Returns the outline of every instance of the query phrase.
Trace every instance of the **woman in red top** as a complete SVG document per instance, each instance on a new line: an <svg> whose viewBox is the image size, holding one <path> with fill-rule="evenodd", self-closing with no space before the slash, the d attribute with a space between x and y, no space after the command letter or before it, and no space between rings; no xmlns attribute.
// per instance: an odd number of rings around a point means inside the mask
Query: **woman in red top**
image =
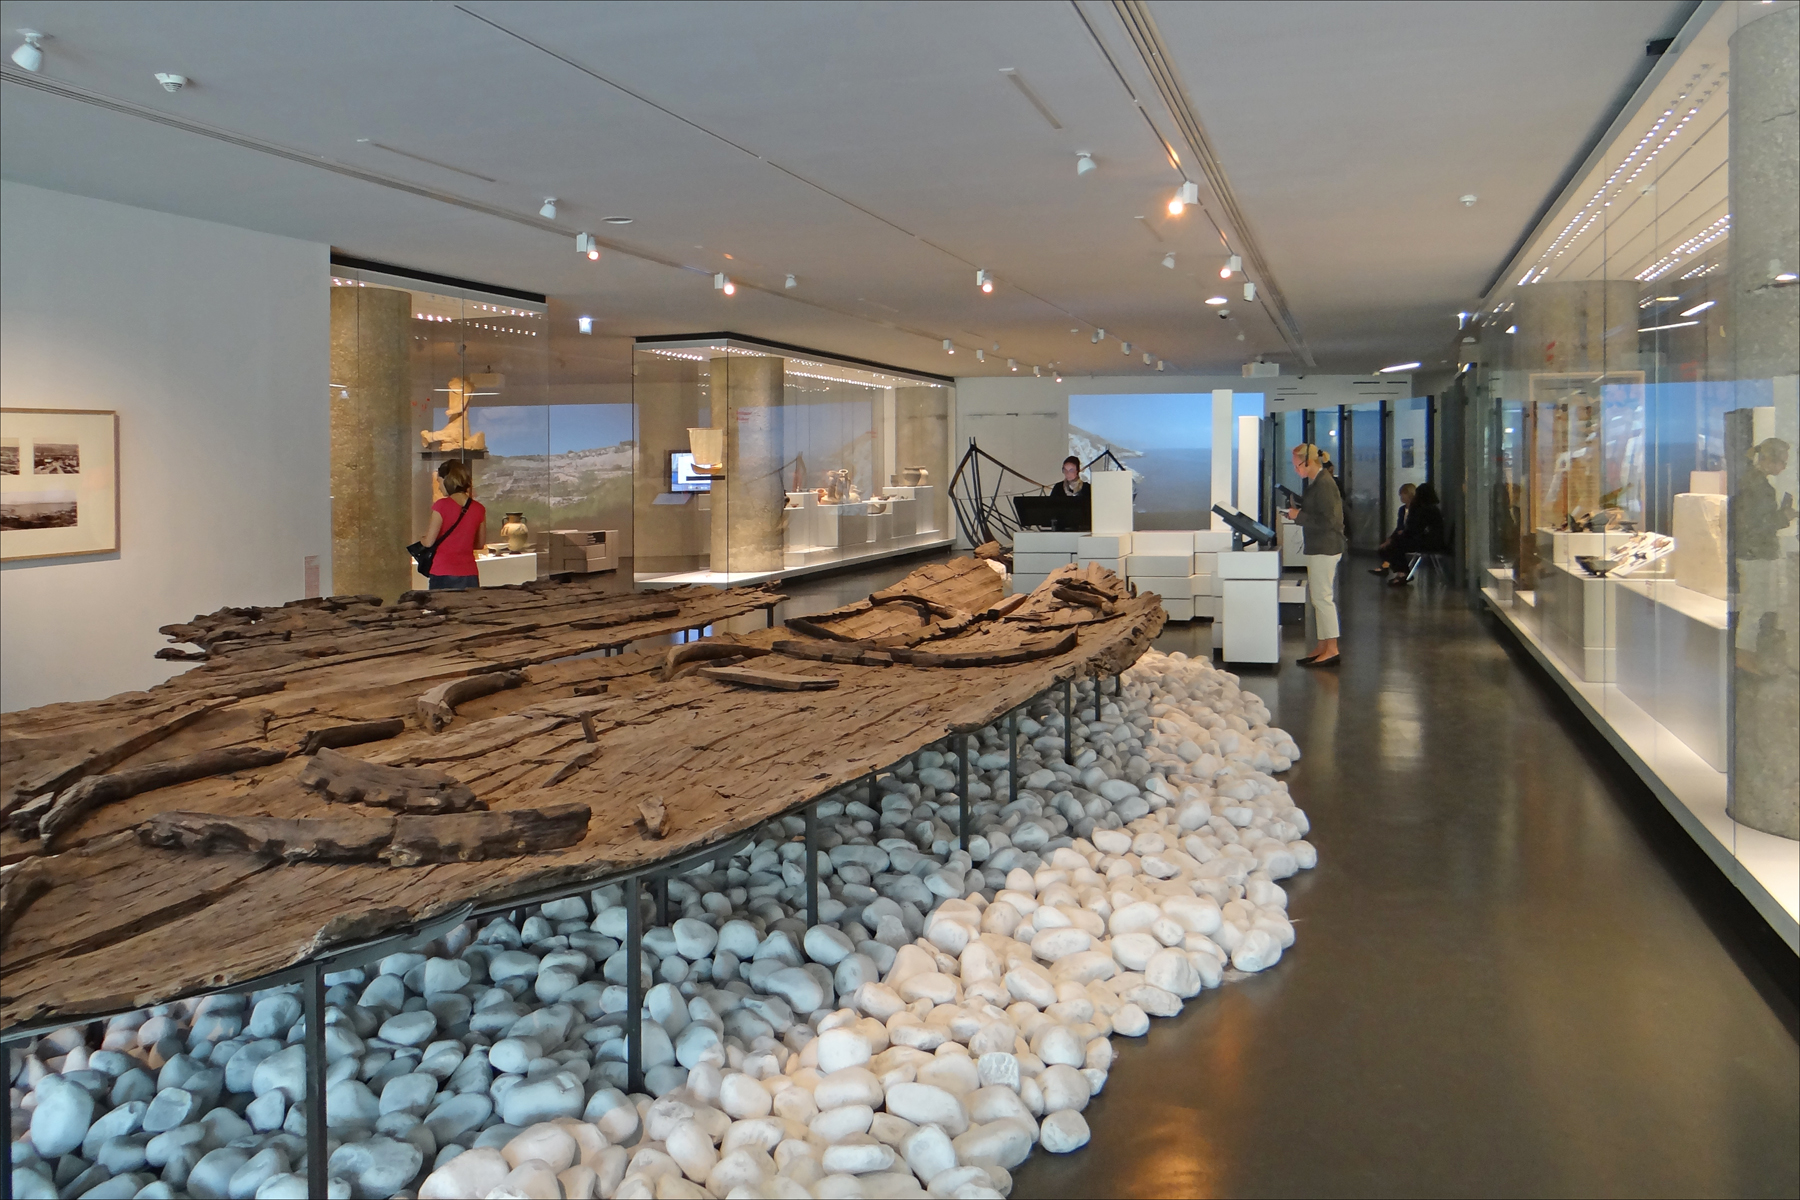
<svg viewBox="0 0 1800 1200"><path fill-rule="evenodd" d="M461 590L480 586L479 576L474 554L475 548L484 543L485 508L470 495L471 473L467 464L459 459L442 463L438 471L446 495L432 504L430 523L422 543L435 549L430 570L429 589L434 590Z"/></svg>

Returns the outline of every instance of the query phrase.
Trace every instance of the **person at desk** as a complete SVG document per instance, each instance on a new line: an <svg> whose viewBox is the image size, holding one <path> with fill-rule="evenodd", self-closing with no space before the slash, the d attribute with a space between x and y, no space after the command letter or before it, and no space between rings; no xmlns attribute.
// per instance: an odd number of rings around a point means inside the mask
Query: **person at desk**
<svg viewBox="0 0 1800 1200"><path fill-rule="evenodd" d="M1347 547L1344 525L1344 508L1337 482L1327 467L1327 459L1319 447L1303 443L1291 451L1295 473L1307 483L1298 506L1288 508L1287 519L1300 525L1303 532L1303 555L1307 566L1309 599L1313 607L1318 641L1314 655L1297 660L1302 667L1336 667L1341 661L1338 643L1339 623L1335 600L1337 567Z"/></svg>
<svg viewBox="0 0 1800 1200"><path fill-rule="evenodd" d="M1085 500L1088 496L1088 483L1080 478L1081 465L1078 458L1071 455L1064 460L1062 466L1063 481L1052 489L1052 495L1061 500Z"/></svg>

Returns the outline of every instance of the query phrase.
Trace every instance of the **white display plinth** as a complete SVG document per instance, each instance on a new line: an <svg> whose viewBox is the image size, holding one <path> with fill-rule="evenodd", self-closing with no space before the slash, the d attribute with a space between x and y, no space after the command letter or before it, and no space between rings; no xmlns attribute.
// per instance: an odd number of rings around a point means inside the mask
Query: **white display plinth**
<svg viewBox="0 0 1800 1200"><path fill-rule="evenodd" d="M516 585L536 580L538 576L539 556L534 550L516 554L477 556L476 563L481 587L490 587ZM417 590L427 590L430 582L414 568L411 575L412 587Z"/></svg>
<svg viewBox="0 0 1800 1200"><path fill-rule="evenodd" d="M1675 580L1627 580L1617 583L1613 601L1618 620L1616 669L1619 690L1717 771L1727 770L1728 682L1733 663L1726 602L1690 589Z"/></svg>
<svg viewBox="0 0 1800 1200"><path fill-rule="evenodd" d="M1091 500L1091 531L1095 534L1113 534L1130 533L1133 529L1133 476L1128 471L1094 471L1090 476Z"/></svg>
<svg viewBox="0 0 1800 1200"><path fill-rule="evenodd" d="M1280 554L1267 551L1242 551L1217 555L1215 575L1218 606L1214 614L1213 645L1226 662L1278 663L1280 646L1279 601Z"/></svg>
<svg viewBox="0 0 1800 1200"><path fill-rule="evenodd" d="M1536 599L1542 633L1556 648L1559 655L1587 682L1613 681L1617 623L1614 595L1621 581L1588 575L1582 568L1556 564L1540 565L1536 591ZM1576 534L1571 536L1597 538L1601 535Z"/></svg>

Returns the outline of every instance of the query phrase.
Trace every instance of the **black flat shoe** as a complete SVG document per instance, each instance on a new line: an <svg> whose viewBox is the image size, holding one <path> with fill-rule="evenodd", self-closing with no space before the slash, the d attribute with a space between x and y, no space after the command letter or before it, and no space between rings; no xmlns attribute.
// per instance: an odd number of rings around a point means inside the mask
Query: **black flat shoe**
<svg viewBox="0 0 1800 1200"><path fill-rule="evenodd" d="M1312 658L1297 660L1299 666L1310 668L1321 667L1336 667L1341 661L1341 654L1335 654L1326 659Z"/></svg>
<svg viewBox="0 0 1800 1200"><path fill-rule="evenodd" d="M1369 569L1369 573L1373 575L1383 575L1387 573L1389 568L1385 566Z"/></svg>

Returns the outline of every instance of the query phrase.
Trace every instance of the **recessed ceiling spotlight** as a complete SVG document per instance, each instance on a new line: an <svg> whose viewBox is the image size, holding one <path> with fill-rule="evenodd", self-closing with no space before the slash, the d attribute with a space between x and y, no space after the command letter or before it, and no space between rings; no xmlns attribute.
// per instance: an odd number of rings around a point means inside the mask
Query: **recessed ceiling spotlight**
<svg viewBox="0 0 1800 1200"><path fill-rule="evenodd" d="M1188 205L1198 204L1198 184L1192 180L1183 183L1176 193L1169 202L1168 210L1171 215L1180 215Z"/></svg>
<svg viewBox="0 0 1800 1200"><path fill-rule="evenodd" d="M1234 273L1242 270L1242 261L1240 256L1233 254L1228 259L1226 264L1219 270L1220 279L1230 279Z"/></svg>
<svg viewBox="0 0 1800 1200"><path fill-rule="evenodd" d="M1701 312L1715 305L1716 300L1708 300L1681 312L1680 315L1684 317L1691 316Z"/></svg>
<svg viewBox="0 0 1800 1200"><path fill-rule="evenodd" d="M43 60L42 42L49 36L33 29L22 28L16 31L24 40L23 44L12 53L11 58L18 66L29 72L38 72L41 68Z"/></svg>
<svg viewBox="0 0 1800 1200"><path fill-rule="evenodd" d="M983 293L992 293L994 289L994 283L991 274L984 269L977 271L977 285Z"/></svg>
<svg viewBox="0 0 1800 1200"><path fill-rule="evenodd" d="M1077 155L1077 168L1078 177L1083 176L1095 170L1096 166L1090 153L1086 151L1080 151Z"/></svg>
<svg viewBox="0 0 1800 1200"><path fill-rule="evenodd" d="M1392 365L1380 368L1377 373L1394 373L1408 371L1417 369L1421 367L1423 363L1416 361Z"/></svg>
<svg viewBox="0 0 1800 1200"><path fill-rule="evenodd" d="M1774 282L1782 284L1791 284L1800 279L1800 275L1798 275L1794 272L1781 272L1774 275Z"/></svg>
<svg viewBox="0 0 1800 1200"><path fill-rule="evenodd" d="M591 260L598 260L601 254L600 249L594 237L590 233L582 232L576 236L576 251Z"/></svg>
<svg viewBox="0 0 1800 1200"><path fill-rule="evenodd" d="M180 74L158 72L154 77L164 90L170 93L180 92L189 82L188 77Z"/></svg>
<svg viewBox="0 0 1800 1200"><path fill-rule="evenodd" d="M788 273L785 277L784 287L791 290L797 288L797 281L795 275Z"/></svg>
<svg viewBox="0 0 1800 1200"><path fill-rule="evenodd" d="M603 218L604 223L621 226L632 223L633 218L621 216L612 216Z"/></svg>
<svg viewBox="0 0 1800 1200"><path fill-rule="evenodd" d="M1246 281L1243 288L1243 296L1245 301L1250 302L1254 302L1256 298L1256 284L1252 281Z"/></svg>
<svg viewBox="0 0 1800 1200"><path fill-rule="evenodd" d="M1218 307L1228 303L1228 298L1224 296L1213 296L1208 298L1203 302L1210 306Z"/></svg>
<svg viewBox="0 0 1800 1200"><path fill-rule="evenodd" d="M952 339L944 338L942 344L945 352L949 354L955 354L955 349Z"/></svg>
<svg viewBox="0 0 1800 1200"><path fill-rule="evenodd" d="M1242 342L1246 340L1244 333L1241 332L1237 334L1236 340Z"/></svg>
<svg viewBox="0 0 1800 1200"><path fill-rule="evenodd" d="M581 334L592 334L592 316L583 315L577 317L578 329Z"/></svg>
<svg viewBox="0 0 1800 1200"><path fill-rule="evenodd" d="M1478 199L1477 195L1472 194L1465 194L1460 197L1460 202L1466 207L1472 207L1476 204Z"/></svg>
<svg viewBox="0 0 1800 1200"><path fill-rule="evenodd" d="M1174 269L1176 265L1176 255L1172 250L1162 258L1162 264L1165 268Z"/></svg>
<svg viewBox="0 0 1800 1200"><path fill-rule="evenodd" d="M557 215L556 201L556 197L547 197L539 211L541 217L548 220L555 220Z"/></svg>
<svg viewBox="0 0 1800 1200"><path fill-rule="evenodd" d="M717 273L714 277L714 286L716 290L720 290L727 296L734 295L736 290L734 282L724 273Z"/></svg>

